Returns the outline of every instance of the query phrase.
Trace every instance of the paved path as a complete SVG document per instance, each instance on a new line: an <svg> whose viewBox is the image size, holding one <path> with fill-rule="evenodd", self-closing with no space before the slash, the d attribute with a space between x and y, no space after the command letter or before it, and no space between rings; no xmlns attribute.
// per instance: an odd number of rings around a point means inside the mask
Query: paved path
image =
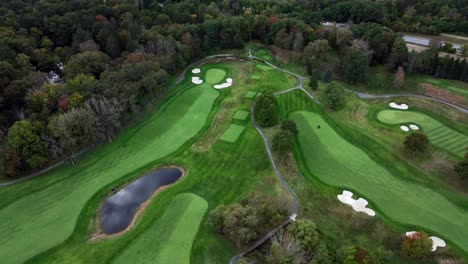
<svg viewBox="0 0 468 264"><path fill-rule="evenodd" d="M389 98L394 97L412 97L425 99L439 102L447 105L457 109L467 114L468 114L468 108L466 108L462 106L456 105L452 103L439 99L427 96L422 95L408 94L389 94L375 95L359 92L353 90L347 89L347 91L354 93L360 98L365 99Z"/></svg>
<svg viewBox="0 0 468 264"><path fill-rule="evenodd" d="M292 214L285 220L281 224L270 231L265 235L259 239L255 241L242 250L230 260L230 264L235 264L239 259L257 248L270 239L271 239L274 234L287 225L295 220L299 210L299 204L298 200L296 196L292 190L288 185L282 176L277 166L267 138L260 127L257 124L254 117L254 110L255 102L251 105L250 113L252 122L254 126L263 139L267 153L276 175L281 184L284 189L288 192L292 199L294 204ZM274 93L277 95L287 93L296 90L301 90L307 94L307 96L316 102L319 103L317 99L303 88L303 80L307 78L297 74L284 69L278 67L266 61L262 61L275 69L285 72L298 78L299 82L298 86L285 90ZM254 59L261 60L256 57L252 55L251 51L249 49L249 58Z"/></svg>

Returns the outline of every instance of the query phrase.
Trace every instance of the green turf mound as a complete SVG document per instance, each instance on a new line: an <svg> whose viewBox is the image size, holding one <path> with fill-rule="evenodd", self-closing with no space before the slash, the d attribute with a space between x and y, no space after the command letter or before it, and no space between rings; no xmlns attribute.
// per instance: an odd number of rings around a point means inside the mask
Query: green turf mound
<svg viewBox="0 0 468 264"><path fill-rule="evenodd" d="M265 71L269 71L275 69L270 66L262 64L257 64L255 67L261 70Z"/></svg>
<svg viewBox="0 0 468 264"><path fill-rule="evenodd" d="M256 98L254 97L258 94L257 93L252 91L248 91L245 96L246 98L251 99Z"/></svg>
<svg viewBox="0 0 468 264"><path fill-rule="evenodd" d="M228 128L223 134L220 138L220 140L233 143L236 142L245 129L245 127L240 125L235 124L231 124Z"/></svg>
<svg viewBox="0 0 468 264"><path fill-rule="evenodd" d="M261 76L256 74L251 74L250 76L249 74L249 79L254 80L260 80L261 78Z"/></svg>
<svg viewBox="0 0 468 264"><path fill-rule="evenodd" d="M40 177L25 182L19 185L34 186L42 184L42 188L14 200L0 209L0 236L7 239L0 239L0 258L3 263L21 263L33 256L42 252L65 240L73 231L86 202L102 188L112 182L154 161L172 153L197 134L204 126L212 109L214 103L219 94L216 90L197 87L188 89L181 94L171 100L149 118L136 126L123 130L115 140L110 144L99 146L94 154L89 155L73 166L62 166ZM49 183L45 187L43 183Z"/></svg>
<svg viewBox="0 0 468 264"><path fill-rule="evenodd" d="M243 121L247 119L249 115L249 111L239 110L234 114L233 119L237 120L241 120Z"/></svg>
<svg viewBox="0 0 468 264"><path fill-rule="evenodd" d="M393 175L373 160L363 151L347 141L343 138L317 114L312 112L299 111L290 114L290 118L296 122L299 130L298 141L301 155L299 156L310 173L308 177L314 177L327 184L338 188L356 191L361 196L369 201L372 209L377 208L377 217L381 213L400 224L411 226L418 226L425 230L430 230L464 249L468 248L468 230L466 226L468 219L468 211L457 206L436 191ZM316 125L322 126L319 130Z"/></svg>
<svg viewBox="0 0 468 264"><path fill-rule="evenodd" d="M174 198L162 216L145 232L126 248L114 263L162 263L160 264L170 263L181 264L190 263L190 254L193 241L197 233L202 219L208 207L208 203L202 198L194 194L186 193L178 195Z"/></svg>
<svg viewBox="0 0 468 264"><path fill-rule="evenodd" d="M387 110L382 110L377 115L377 119L383 123L393 125L410 123L414 123L420 126L428 136L431 144L453 153L458 156L463 157L466 152L466 148L468 145L468 136L460 133L446 126L429 116L419 112L409 111Z"/></svg>
<svg viewBox="0 0 468 264"><path fill-rule="evenodd" d="M206 82L207 82L211 84L217 84L223 82L227 74L225 70L217 68L211 68L207 70L206 75Z"/></svg>

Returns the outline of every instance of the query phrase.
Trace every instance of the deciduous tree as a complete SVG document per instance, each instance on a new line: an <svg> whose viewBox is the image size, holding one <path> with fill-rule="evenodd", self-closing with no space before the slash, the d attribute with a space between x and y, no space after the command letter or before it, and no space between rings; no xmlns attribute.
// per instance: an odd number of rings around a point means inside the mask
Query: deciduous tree
<svg viewBox="0 0 468 264"><path fill-rule="evenodd" d="M405 237L402 243L401 250L402 254L407 257L418 259L428 256L430 254L433 242L429 239L428 235L424 232L418 232Z"/></svg>
<svg viewBox="0 0 468 264"><path fill-rule="evenodd" d="M403 69L403 67L399 66L397 71L396 72L394 77L393 84L394 88L399 89L403 87L405 82L405 73Z"/></svg>
<svg viewBox="0 0 468 264"><path fill-rule="evenodd" d="M413 132L407 136L404 142L405 147L409 150L413 152L424 152L428 146L429 140L427 136L427 135L422 132Z"/></svg>
<svg viewBox="0 0 468 264"><path fill-rule="evenodd" d="M255 118L258 124L262 127L270 127L276 125L278 122L278 104L276 99L272 92L266 91L260 94L256 99L254 108L254 112Z"/></svg>

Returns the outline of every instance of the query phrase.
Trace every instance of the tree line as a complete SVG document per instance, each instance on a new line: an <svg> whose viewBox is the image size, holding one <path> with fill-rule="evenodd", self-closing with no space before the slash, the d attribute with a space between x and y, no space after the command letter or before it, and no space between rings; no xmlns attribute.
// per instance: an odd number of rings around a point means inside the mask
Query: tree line
<svg viewBox="0 0 468 264"><path fill-rule="evenodd" d="M340 69L309 69L329 81L340 72L348 82L358 82L365 79L369 64L388 64L390 70L395 71L402 66L406 72L421 72L444 78L466 79L466 63L433 57L433 53L407 54L400 37L391 30L399 27L398 21L417 18L423 13L430 17L411 30L423 32L430 27L446 31L466 31L466 8L460 1L450 0L443 3L416 1L330 1L326 0L304 1L269 0L215 1L194 0L157 2L150 0L99 1L95 0L46 1L7 0L0 3L0 126L1 173L14 177L46 165L49 161L73 154L80 148L101 140L108 140L141 106L147 97L160 97L164 92L160 89L170 76L192 61L220 49L242 49L246 42L254 39L305 54L303 63L310 65L321 60L324 53L334 48L339 54L341 63ZM349 29L322 30L319 23L326 19L340 21L351 21L355 24ZM103 116L105 111L116 120L116 126L109 126ZM450 27L433 21L447 14L444 20ZM50 72L60 77L61 82L51 81ZM433 59L431 69L426 68L426 60ZM76 126L79 121L89 126L80 128Z"/></svg>

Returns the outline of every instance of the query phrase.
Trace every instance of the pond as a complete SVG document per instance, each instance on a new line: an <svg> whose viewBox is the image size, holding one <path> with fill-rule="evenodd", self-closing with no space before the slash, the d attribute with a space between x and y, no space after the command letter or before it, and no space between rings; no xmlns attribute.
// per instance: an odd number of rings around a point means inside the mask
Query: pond
<svg viewBox="0 0 468 264"><path fill-rule="evenodd" d="M161 168L155 171L145 175L134 181L105 200L101 210L101 227L105 234L112 234L120 232L126 229L131 223L140 205L149 199L158 188L174 183L181 177L183 173L180 169L172 167L168 167L166 168Z"/></svg>

